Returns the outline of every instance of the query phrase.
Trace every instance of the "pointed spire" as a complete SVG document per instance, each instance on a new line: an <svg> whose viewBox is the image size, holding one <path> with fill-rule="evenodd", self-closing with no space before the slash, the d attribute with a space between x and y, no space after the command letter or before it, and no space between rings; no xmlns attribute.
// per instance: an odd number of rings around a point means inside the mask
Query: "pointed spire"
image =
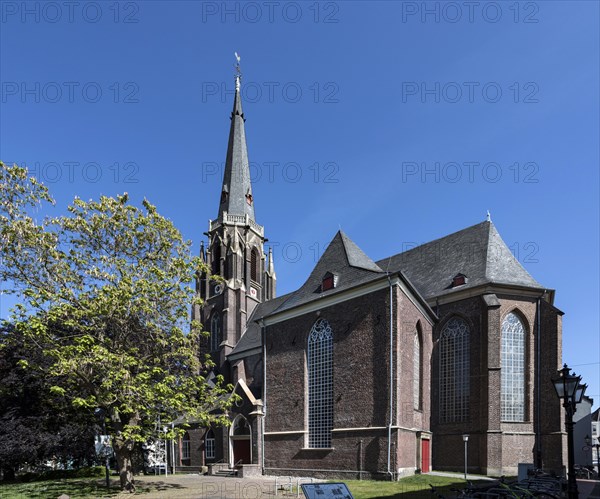
<svg viewBox="0 0 600 499"><path fill-rule="evenodd" d="M275 276L274 265L272 247L270 247L269 250L267 264L267 274L271 276Z"/></svg>
<svg viewBox="0 0 600 499"><path fill-rule="evenodd" d="M254 221L254 203L250 178L250 172L244 124L245 120L242 108L240 89L241 85L241 72L239 63L240 59L236 53L235 93L231 121L230 131L218 217L221 220L224 214L247 216Z"/></svg>
<svg viewBox="0 0 600 499"><path fill-rule="evenodd" d="M206 262L206 258L204 245L204 241L201 241L200 246L200 255L199 253L200 260L203 264L204 263Z"/></svg>

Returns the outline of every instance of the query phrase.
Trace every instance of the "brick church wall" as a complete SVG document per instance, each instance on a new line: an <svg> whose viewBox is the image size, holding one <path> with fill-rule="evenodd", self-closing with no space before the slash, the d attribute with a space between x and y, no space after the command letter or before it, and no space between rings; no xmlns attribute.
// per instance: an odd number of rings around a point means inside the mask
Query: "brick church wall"
<svg viewBox="0 0 600 499"><path fill-rule="evenodd" d="M265 464L268 473L288 473L293 470L312 470L313 475L357 476L358 470L380 478L387 470L389 395L389 288L368 295L333 305L316 313L307 314L267 327L267 411L265 443ZM394 310L394 325L396 365L395 378L409 379L410 392L396 385L396 411L394 424L428 431L429 407L428 391L431 344L431 326L401 291L396 291ZM332 449L306 449L307 411L306 348L311 327L318 318L326 319L332 327L334 346L334 430L332 434ZM412 430L406 435L394 428L392 467L409 468L413 471L416 467L417 441L416 431ZM423 408L419 411L414 411L412 385L414 327L421 320L423 341ZM399 375L398 366L406 371Z"/></svg>

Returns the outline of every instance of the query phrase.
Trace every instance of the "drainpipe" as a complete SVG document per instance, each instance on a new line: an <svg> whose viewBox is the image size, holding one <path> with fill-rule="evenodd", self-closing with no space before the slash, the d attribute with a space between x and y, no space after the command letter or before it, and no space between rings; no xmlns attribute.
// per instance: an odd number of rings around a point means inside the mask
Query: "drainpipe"
<svg viewBox="0 0 600 499"><path fill-rule="evenodd" d="M535 453L535 469L542 469L542 454L541 431L541 409L540 405L541 399L541 326L541 300L546 292L544 289L544 294L538 297L536 305L537 323L535 366L536 366L535 373L535 431L536 436Z"/></svg>
<svg viewBox="0 0 600 499"><path fill-rule="evenodd" d="M266 395L267 392L266 387L267 382L266 377L266 330L263 319L260 319L259 323L261 328L261 334L263 362L263 371L262 375L263 379L262 398L263 405L262 410L263 414L261 418L261 462L262 474L265 475L265 443L264 439L265 427L265 420L267 408Z"/></svg>
<svg viewBox="0 0 600 499"><path fill-rule="evenodd" d="M393 380L394 371L393 364L394 360L393 349L394 342L393 331L393 285L388 273L389 289L389 303L390 311L389 309L390 317L389 329L390 337L390 373L389 396L389 414L388 435L387 458L387 473L393 482L394 475L391 469L391 454L393 415L394 404L393 389L394 385Z"/></svg>

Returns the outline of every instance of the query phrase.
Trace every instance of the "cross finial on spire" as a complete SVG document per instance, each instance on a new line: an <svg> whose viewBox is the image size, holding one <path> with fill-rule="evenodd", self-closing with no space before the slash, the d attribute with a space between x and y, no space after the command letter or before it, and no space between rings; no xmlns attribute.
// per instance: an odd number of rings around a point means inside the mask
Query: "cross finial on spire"
<svg viewBox="0 0 600 499"><path fill-rule="evenodd" d="M491 215L489 210L487 210L487 217L486 217L488 222L491 222Z"/></svg>
<svg viewBox="0 0 600 499"><path fill-rule="evenodd" d="M237 62L236 61L235 69L236 91L240 91L240 84L242 75L240 66L240 62L241 58L238 54L237 52L234 52L235 57Z"/></svg>

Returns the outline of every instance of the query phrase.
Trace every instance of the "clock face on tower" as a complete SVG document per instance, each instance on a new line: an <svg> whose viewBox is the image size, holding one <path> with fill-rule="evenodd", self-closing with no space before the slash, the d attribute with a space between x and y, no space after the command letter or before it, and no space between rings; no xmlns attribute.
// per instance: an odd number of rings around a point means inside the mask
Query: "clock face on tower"
<svg viewBox="0 0 600 499"><path fill-rule="evenodd" d="M257 290L253 287L251 287L250 290L250 296L253 296L251 297L256 298L258 294Z"/></svg>

